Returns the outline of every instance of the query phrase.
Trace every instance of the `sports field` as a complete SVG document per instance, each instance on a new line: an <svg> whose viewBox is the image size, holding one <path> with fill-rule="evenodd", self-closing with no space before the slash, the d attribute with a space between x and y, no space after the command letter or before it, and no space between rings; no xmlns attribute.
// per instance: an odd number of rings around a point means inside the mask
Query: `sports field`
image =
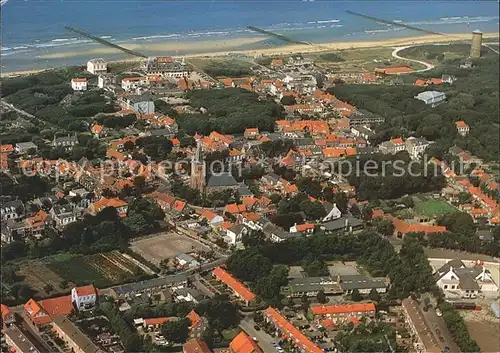
<svg viewBox="0 0 500 353"><path fill-rule="evenodd" d="M415 205L414 210L417 214L430 217L438 216L443 214L457 212L458 210L453 206L443 200L428 199L428 200L420 202Z"/></svg>

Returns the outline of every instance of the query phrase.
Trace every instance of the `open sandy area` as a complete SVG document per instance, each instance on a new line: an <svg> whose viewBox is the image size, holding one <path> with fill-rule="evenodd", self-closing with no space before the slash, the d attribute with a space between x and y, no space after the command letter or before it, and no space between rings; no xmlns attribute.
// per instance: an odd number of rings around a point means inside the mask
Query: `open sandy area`
<svg viewBox="0 0 500 353"><path fill-rule="evenodd" d="M128 44L122 45L129 49L139 51L152 51L158 53L157 55L167 55L175 57L182 57L174 54L179 51L198 52L181 56L186 58L199 57L217 57L238 54L252 56L260 56L264 55L271 56L288 55L296 53L313 53L326 51L381 47L395 47L413 45L439 43L443 44L461 41L468 41L472 38L470 33L449 35L428 35L400 38L387 39L376 41L357 41L335 42L307 45L300 45L294 44L268 48L241 50L234 49L244 46L254 44L264 41L264 37L241 38L224 40L183 42L169 42L149 44ZM40 56L41 59L59 59L75 57L86 55L100 56L104 57L108 54L118 54L119 50L105 46L84 50L53 53ZM39 72L44 70L31 70L6 73L2 76L11 76L24 75ZM499 33L483 33L483 40L498 40ZM134 58L120 61L138 61L139 59Z"/></svg>
<svg viewBox="0 0 500 353"><path fill-rule="evenodd" d="M201 250L208 250L208 248L200 243L186 236L170 233L164 233L146 237L132 242L131 249L139 254L147 260L157 265L163 260L171 258L183 253L197 252Z"/></svg>

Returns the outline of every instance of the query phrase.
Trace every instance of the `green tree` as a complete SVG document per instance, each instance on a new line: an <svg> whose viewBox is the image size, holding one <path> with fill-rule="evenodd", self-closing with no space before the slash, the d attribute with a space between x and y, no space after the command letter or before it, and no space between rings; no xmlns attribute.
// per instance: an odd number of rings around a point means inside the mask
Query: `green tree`
<svg viewBox="0 0 500 353"><path fill-rule="evenodd" d="M191 324L189 318L184 318L177 320L170 320L164 323L161 327L161 332L167 341L175 343L185 343L189 335L189 328Z"/></svg>
<svg viewBox="0 0 500 353"><path fill-rule="evenodd" d="M231 327L235 327L239 324L240 320L237 307L234 303L230 302L228 296L216 295L214 298L200 303L196 306L195 310L199 315L207 317L210 325L213 329L220 331Z"/></svg>
<svg viewBox="0 0 500 353"><path fill-rule="evenodd" d="M317 295L317 298L318 302L323 304L328 302L328 300L323 290L320 290Z"/></svg>
<svg viewBox="0 0 500 353"><path fill-rule="evenodd" d="M351 299L356 302L363 300L363 298L360 293L358 289L356 288L352 291L351 295Z"/></svg>
<svg viewBox="0 0 500 353"><path fill-rule="evenodd" d="M376 228L377 232L381 234L386 236L390 236L393 235L394 231L394 227L393 223L389 220L384 219L379 221L376 224Z"/></svg>
<svg viewBox="0 0 500 353"><path fill-rule="evenodd" d="M369 295L369 299L375 302L380 302L381 298L380 294L378 292L374 287L370 292Z"/></svg>

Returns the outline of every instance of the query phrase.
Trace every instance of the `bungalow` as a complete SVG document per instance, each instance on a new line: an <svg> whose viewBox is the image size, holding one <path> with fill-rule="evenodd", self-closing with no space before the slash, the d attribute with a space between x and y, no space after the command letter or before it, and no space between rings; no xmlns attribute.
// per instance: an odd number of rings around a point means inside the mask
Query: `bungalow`
<svg viewBox="0 0 500 353"><path fill-rule="evenodd" d="M289 232L292 233L312 234L314 231L315 225L310 223L308 223L297 225L295 222L294 226L290 227Z"/></svg>
<svg viewBox="0 0 500 353"><path fill-rule="evenodd" d="M176 317L158 317L156 318L147 318L143 320L143 327L148 330L158 329L160 326L168 321L175 321L179 319Z"/></svg>

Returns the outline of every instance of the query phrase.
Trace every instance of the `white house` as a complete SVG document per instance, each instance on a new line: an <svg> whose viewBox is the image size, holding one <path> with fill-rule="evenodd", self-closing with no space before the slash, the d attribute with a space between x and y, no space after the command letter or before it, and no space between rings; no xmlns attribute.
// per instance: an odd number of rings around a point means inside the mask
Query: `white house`
<svg viewBox="0 0 500 353"><path fill-rule="evenodd" d="M68 205L55 205L50 211L50 215L51 215L56 224L56 228L61 229L77 220L77 216L72 206Z"/></svg>
<svg viewBox="0 0 500 353"><path fill-rule="evenodd" d="M84 310L88 310L94 307L96 303L97 297L97 292L94 286L91 284L86 286L78 287L73 288L71 292L72 301L76 308L80 311Z"/></svg>
<svg viewBox="0 0 500 353"><path fill-rule="evenodd" d="M100 58L95 58L97 59L92 59L87 62L87 71L92 74L97 75L95 74L103 73L107 72L107 64L104 59Z"/></svg>
<svg viewBox="0 0 500 353"><path fill-rule="evenodd" d="M75 91L83 91L87 90L87 79L85 78L72 78L71 83L72 89Z"/></svg>
<svg viewBox="0 0 500 353"><path fill-rule="evenodd" d="M406 139L405 143L407 152L409 153L410 157L414 159L418 159L424 153L427 148L432 143L423 138L410 137Z"/></svg>
<svg viewBox="0 0 500 353"><path fill-rule="evenodd" d="M137 88L140 86L145 84L145 78L141 77L130 77L122 79L121 83L121 87L126 91L132 90Z"/></svg>
<svg viewBox="0 0 500 353"><path fill-rule="evenodd" d="M456 123L456 127L458 132L461 136L465 136L468 135L470 129L468 124L467 124L463 121L457 121Z"/></svg>
<svg viewBox="0 0 500 353"><path fill-rule="evenodd" d="M226 234L228 239L228 243L233 244L233 245L241 242L242 240L242 236L247 233L247 231L246 227L242 224L236 224L227 229Z"/></svg>
<svg viewBox="0 0 500 353"><path fill-rule="evenodd" d="M459 296L462 298L476 298L479 292L494 292L498 291L498 285L495 283L489 270L480 265L476 265L473 267L466 267L464 263L460 260L456 259L448 262L436 271L438 279L436 283L438 287L442 289L447 297Z"/></svg>
<svg viewBox="0 0 500 353"><path fill-rule="evenodd" d="M332 220L339 219L342 215L341 211L340 211L336 205L337 204L333 204L333 206L329 213L323 218L323 222L326 222Z"/></svg>

